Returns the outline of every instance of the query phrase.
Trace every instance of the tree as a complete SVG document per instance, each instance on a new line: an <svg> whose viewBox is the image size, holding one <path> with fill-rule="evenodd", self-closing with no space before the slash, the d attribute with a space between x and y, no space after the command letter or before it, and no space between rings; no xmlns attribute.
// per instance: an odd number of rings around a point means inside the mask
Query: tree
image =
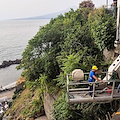
<svg viewBox="0 0 120 120"><path fill-rule="evenodd" d="M109 51L109 49L113 49L114 47L114 43L116 31L116 22L113 17L114 16L110 16L110 14L107 14L107 10L103 8L99 9L98 9L91 13L89 17L89 26L91 30L91 36L94 40L95 44L97 45L100 50L101 51L103 51L106 47Z"/></svg>
<svg viewBox="0 0 120 120"><path fill-rule="evenodd" d="M79 8L88 8L93 9L95 5L93 3L91 0L87 0L85 1L84 1L79 4Z"/></svg>
<svg viewBox="0 0 120 120"><path fill-rule="evenodd" d="M56 18L50 20L50 23L45 26L40 28L39 32L36 34L34 38L29 41L28 45L22 55L22 61L19 67L24 69L23 75L27 78L26 79L33 82L41 76L41 74L46 76L45 83L48 86L54 89L58 87L57 92L61 93L59 97L60 98L55 104L54 115L58 120L62 117L66 119L72 120L81 118L82 119L80 115L75 113L79 113L86 119L90 118L91 120L98 119L98 114L99 116L103 115L103 112L99 111L103 108L93 104L83 104L75 105L73 109L69 109L68 104L65 104L66 98L65 99L66 83L66 74L71 72L77 68L81 68L85 72L90 71L92 65L95 64L100 68L103 61L103 57L102 50L106 47L110 47L114 44L110 42L113 38L113 32L114 22L112 17L105 13L103 9L98 12L94 10L91 1L85 2L80 3L85 7L81 7L75 11L72 9L64 15L60 15ZM107 109L105 109L104 116L105 117ZM69 113L73 113L70 117ZM90 112L94 117L90 116ZM62 96L61 98L61 94L65 94ZM84 109L88 107L88 109Z"/></svg>

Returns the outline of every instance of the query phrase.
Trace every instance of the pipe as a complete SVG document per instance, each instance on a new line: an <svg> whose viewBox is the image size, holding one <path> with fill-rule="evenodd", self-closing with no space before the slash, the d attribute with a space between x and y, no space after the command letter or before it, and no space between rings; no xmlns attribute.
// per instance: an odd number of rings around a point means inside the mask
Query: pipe
<svg viewBox="0 0 120 120"><path fill-rule="evenodd" d="M119 33L119 29L120 25L119 27L120 21L120 0L117 0L117 28L116 37L116 41L119 41L120 38Z"/></svg>

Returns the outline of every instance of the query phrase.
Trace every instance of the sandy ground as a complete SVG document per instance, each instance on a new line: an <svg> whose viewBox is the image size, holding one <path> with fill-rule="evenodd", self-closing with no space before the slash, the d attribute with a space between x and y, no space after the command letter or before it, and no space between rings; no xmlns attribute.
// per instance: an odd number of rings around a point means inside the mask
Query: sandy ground
<svg viewBox="0 0 120 120"><path fill-rule="evenodd" d="M0 99L5 98L3 97L8 97L6 98L11 99L14 94L15 88L14 89L1 92L0 95Z"/></svg>
<svg viewBox="0 0 120 120"><path fill-rule="evenodd" d="M48 120L46 116L41 116L41 117L34 119L37 120Z"/></svg>

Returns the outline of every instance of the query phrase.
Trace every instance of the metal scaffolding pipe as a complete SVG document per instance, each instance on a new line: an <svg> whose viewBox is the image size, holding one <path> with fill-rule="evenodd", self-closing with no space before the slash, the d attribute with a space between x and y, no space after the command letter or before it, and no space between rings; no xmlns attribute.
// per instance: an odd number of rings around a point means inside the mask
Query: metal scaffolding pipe
<svg viewBox="0 0 120 120"><path fill-rule="evenodd" d="M120 39L119 33L120 23L120 0L118 0L117 3L117 30L116 37L116 41L119 41Z"/></svg>
<svg viewBox="0 0 120 120"><path fill-rule="evenodd" d="M75 103L81 103L94 102L99 102L112 101L114 99L110 96L106 96L108 97L94 97L94 100L92 97L90 98L76 99L70 99L69 102L70 104Z"/></svg>

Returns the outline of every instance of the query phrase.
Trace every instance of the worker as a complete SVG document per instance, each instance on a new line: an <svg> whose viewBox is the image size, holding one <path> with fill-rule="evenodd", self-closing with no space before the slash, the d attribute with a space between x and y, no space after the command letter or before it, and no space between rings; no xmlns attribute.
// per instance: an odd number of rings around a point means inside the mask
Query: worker
<svg viewBox="0 0 120 120"><path fill-rule="evenodd" d="M116 20L117 16L117 0L113 0L113 16Z"/></svg>
<svg viewBox="0 0 120 120"><path fill-rule="evenodd" d="M117 4L117 0L113 0L113 3L114 5Z"/></svg>
<svg viewBox="0 0 120 120"><path fill-rule="evenodd" d="M91 83L96 81L96 80L100 82L101 83L102 83L104 82L96 77L96 73L100 73L100 70L99 72L97 66L93 66L91 72L90 70L89 80L90 84L89 85L89 89L90 93L88 94L92 97L93 92L90 92L93 91L93 83Z"/></svg>

